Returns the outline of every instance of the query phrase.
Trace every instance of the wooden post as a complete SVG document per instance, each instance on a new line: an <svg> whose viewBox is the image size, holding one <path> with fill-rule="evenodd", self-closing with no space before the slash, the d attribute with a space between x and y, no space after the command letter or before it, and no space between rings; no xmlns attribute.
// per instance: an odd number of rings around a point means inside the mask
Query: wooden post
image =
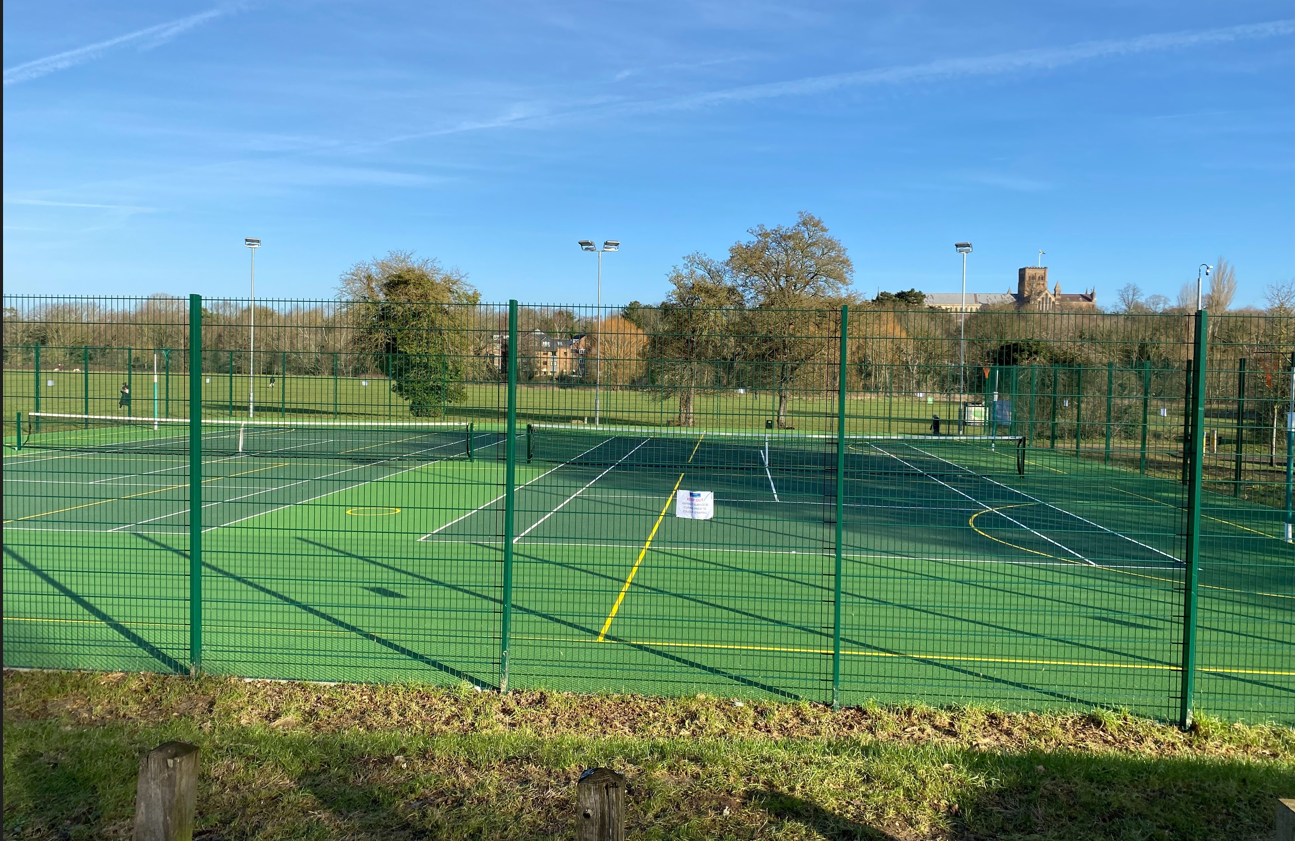
<svg viewBox="0 0 1295 841"><path fill-rule="evenodd" d="M198 747L183 742L171 741L156 748L141 758L138 781L133 841L191 841L194 830L198 761Z"/></svg>
<svg viewBox="0 0 1295 841"><path fill-rule="evenodd" d="M1276 841L1295 841L1295 799L1280 799L1276 806Z"/></svg>
<svg viewBox="0 0 1295 841"><path fill-rule="evenodd" d="M583 772L579 779L577 791L577 841L624 841L624 803L625 779L622 774L607 768L595 768Z"/></svg>

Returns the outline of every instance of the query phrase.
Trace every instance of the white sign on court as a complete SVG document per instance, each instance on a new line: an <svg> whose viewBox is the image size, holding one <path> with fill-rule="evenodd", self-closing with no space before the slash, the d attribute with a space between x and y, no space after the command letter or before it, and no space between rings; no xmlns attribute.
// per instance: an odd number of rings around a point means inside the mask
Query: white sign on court
<svg viewBox="0 0 1295 841"><path fill-rule="evenodd" d="M681 518L698 519L711 519L714 515L714 492L706 491L694 491L678 490L676 498L676 516Z"/></svg>

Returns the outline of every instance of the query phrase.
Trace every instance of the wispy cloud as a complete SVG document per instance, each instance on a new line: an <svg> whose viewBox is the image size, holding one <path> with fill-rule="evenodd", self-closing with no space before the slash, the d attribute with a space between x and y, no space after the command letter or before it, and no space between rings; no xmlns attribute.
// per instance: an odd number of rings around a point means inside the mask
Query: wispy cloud
<svg viewBox="0 0 1295 841"><path fill-rule="evenodd" d="M698 108L718 104L829 92L840 89L934 81L964 77L1001 75L1030 70L1049 70L1088 61L1221 43L1277 37L1295 33L1295 20L1280 20L1218 29L1155 34L1126 39L1091 41L1063 47L1031 49L982 57L949 59L925 63L819 76L708 92L655 103L657 110Z"/></svg>
<svg viewBox="0 0 1295 841"><path fill-rule="evenodd" d="M4 204L46 207L90 209L121 211L136 213L153 212L153 208L143 206L59 201L10 197L6 196L3 200Z"/></svg>
<svg viewBox="0 0 1295 841"><path fill-rule="evenodd" d="M34 79L93 60L117 48L134 45L143 50L154 48L189 30L215 19L231 11L230 7L220 7L175 20L142 29L110 39L21 64L4 70L3 83L5 87Z"/></svg>
<svg viewBox="0 0 1295 841"><path fill-rule="evenodd" d="M506 127L538 128L557 123L580 119L595 113L600 117L693 110L729 104L826 93L840 90L940 82L963 78L1001 76L1030 71L1046 71L1097 60L1184 49L1206 45L1266 39L1295 34L1295 20L1288 19L1216 29L1152 34L1126 39L1098 40L1059 47L1031 49L985 56L942 60L728 88L668 98L606 101L573 109L550 110L541 105L513 106L497 117L463 121L450 126L388 138L387 143Z"/></svg>

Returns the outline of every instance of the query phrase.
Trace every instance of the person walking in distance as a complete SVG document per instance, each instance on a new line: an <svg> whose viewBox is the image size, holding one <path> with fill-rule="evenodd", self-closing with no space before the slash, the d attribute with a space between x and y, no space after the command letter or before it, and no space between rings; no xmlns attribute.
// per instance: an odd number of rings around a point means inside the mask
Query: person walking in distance
<svg viewBox="0 0 1295 841"><path fill-rule="evenodd" d="M123 382L119 391L119 402L118 407L129 410L131 397L128 383Z"/></svg>
<svg viewBox="0 0 1295 841"><path fill-rule="evenodd" d="M938 414L933 414L931 424L931 428L932 434L937 436L940 435L940 418Z"/></svg>

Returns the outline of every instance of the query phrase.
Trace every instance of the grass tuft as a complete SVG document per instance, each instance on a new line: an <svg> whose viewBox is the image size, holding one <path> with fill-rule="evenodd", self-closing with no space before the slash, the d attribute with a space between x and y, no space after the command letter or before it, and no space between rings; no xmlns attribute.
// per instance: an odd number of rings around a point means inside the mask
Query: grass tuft
<svg viewBox="0 0 1295 841"><path fill-rule="evenodd" d="M442 688L414 685L327 685L134 674L4 672L4 822L6 838L129 838L138 758L169 738L190 741L202 748L198 837L206 839L573 838L575 781L582 769L605 764L629 777L628 820L634 838L921 839L983 838L1164 839L1271 838L1274 798L1295 793L1295 728L1234 723L1202 715L1190 733L1116 710L1016 714L988 707L866 706L842 709L700 695L669 699L527 690L501 696L464 684Z"/></svg>

